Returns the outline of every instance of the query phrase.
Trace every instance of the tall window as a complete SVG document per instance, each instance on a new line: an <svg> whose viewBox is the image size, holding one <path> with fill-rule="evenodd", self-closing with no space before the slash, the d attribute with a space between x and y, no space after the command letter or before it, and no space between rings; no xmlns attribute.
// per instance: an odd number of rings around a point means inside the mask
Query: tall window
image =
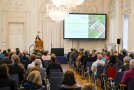
<svg viewBox="0 0 134 90"><path fill-rule="evenodd" d="M128 48L128 15L124 15L124 21L123 34L123 48L127 50Z"/></svg>

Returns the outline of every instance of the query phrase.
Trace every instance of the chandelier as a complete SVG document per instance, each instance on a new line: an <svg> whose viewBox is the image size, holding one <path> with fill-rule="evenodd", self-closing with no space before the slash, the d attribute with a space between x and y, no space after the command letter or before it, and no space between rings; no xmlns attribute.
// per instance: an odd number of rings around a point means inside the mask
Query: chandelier
<svg viewBox="0 0 134 90"><path fill-rule="evenodd" d="M52 4L48 4L47 7L47 13L50 18L54 21L60 22L58 21L63 21L65 18L69 13L70 11L71 13L71 10L76 8L77 5L81 5L84 1L85 0L52 0Z"/></svg>

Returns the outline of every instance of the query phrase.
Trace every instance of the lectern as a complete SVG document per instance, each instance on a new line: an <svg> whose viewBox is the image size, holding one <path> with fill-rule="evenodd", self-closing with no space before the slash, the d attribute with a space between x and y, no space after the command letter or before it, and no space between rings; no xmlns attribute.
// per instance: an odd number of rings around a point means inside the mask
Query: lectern
<svg viewBox="0 0 134 90"><path fill-rule="evenodd" d="M43 41L39 40L40 41L36 41L35 44L35 50L37 50L42 51L43 49Z"/></svg>

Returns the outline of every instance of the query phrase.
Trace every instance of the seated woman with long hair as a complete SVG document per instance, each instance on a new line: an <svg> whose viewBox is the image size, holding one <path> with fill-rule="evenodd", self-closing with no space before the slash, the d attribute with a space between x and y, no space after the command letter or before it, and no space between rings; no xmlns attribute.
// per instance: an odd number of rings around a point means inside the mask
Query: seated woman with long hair
<svg viewBox="0 0 134 90"><path fill-rule="evenodd" d="M60 90L73 89L75 90L75 88L80 88L76 85L76 81L74 76L74 72L70 69L69 69L65 72L64 77L62 82L62 86Z"/></svg>
<svg viewBox="0 0 134 90"><path fill-rule="evenodd" d="M4 64L0 65L0 88L8 87L11 89L9 90L18 90L16 82L13 80L9 79L8 74L9 69L8 68L7 64ZM4 89L2 89L2 90L3 90ZM1 90L1 89L0 89L0 90Z"/></svg>
<svg viewBox="0 0 134 90"><path fill-rule="evenodd" d="M45 90L45 89L42 85L42 81L41 76L39 71L35 70L34 70L28 75L27 80L24 84L24 89L27 90L39 90L37 89Z"/></svg>

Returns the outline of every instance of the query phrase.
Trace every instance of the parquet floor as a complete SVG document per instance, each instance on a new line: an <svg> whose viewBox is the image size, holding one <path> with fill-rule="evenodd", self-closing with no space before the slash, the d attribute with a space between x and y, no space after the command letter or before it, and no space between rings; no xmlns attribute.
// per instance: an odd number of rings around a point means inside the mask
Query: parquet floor
<svg viewBox="0 0 134 90"><path fill-rule="evenodd" d="M88 83L93 85L96 89L97 90L102 90L100 86L100 83L98 81L97 85L94 84L92 79L90 77L87 81L87 79L82 79L84 78L75 71L73 72L75 72L75 76L77 83L77 85L82 87L84 84ZM69 69L69 68L68 64L61 64L62 67L64 72L68 69Z"/></svg>

